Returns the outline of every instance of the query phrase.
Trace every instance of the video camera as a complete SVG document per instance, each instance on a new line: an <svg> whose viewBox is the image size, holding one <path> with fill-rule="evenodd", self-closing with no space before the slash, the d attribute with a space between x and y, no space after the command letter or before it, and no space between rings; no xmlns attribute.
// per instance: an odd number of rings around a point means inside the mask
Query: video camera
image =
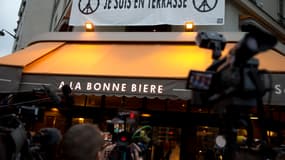
<svg viewBox="0 0 285 160"><path fill-rule="evenodd" d="M258 59L254 58L255 55L272 48L276 45L277 39L271 34L251 23L244 23L241 27L242 31L247 32L241 40L229 51L228 55L221 58L221 53L225 46L226 41L222 34L207 32L199 32L196 38L196 42L199 47L204 48L212 49L213 53L213 63L204 71L190 71L188 76L186 89L192 89L192 106L207 107L210 113L218 113L222 119L219 125L220 130L220 134L224 136L226 144L223 150L223 159L234 159L234 152L237 151L238 146L237 141L237 134L236 130L239 126L241 122L246 122L244 126L248 132L248 136L246 141L246 145L251 148L253 141L253 129L251 125L249 116L252 108L256 108L259 124L261 128L260 132L262 137L262 144L260 148L267 148L267 139L266 128L264 124L264 114L263 97L267 91L271 90L271 86L267 86L266 81L266 72L258 69L259 63ZM261 155L268 154L264 151L260 151Z"/></svg>
<svg viewBox="0 0 285 160"><path fill-rule="evenodd" d="M112 120L108 120L109 124L113 126L112 128L113 132L112 136L113 140L112 140L116 145L116 146L111 153L109 157L110 160L121 159L126 159L124 160L132 159L131 156L133 153L135 149L134 145L135 145L139 148L140 152L139 153L141 157L143 157L147 156L147 152L150 144L151 142L151 138L149 137L152 130L152 126L146 125L139 127L138 126L139 113L136 111L121 111L123 112L119 112L117 117L113 118Z"/></svg>
<svg viewBox="0 0 285 160"><path fill-rule="evenodd" d="M221 51L224 49L226 41L224 37L220 33L204 32L197 33L196 41L197 45L202 48L213 49L213 63L208 67L206 71L190 71L189 74L186 88L192 90L192 104L200 106L218 106L224 109L229 106L238 106L236 107L245 106L257 106L256 98L261 98L266 92L267 90L262 72L258 70L259 62L254 56L259 53L267 50L273 48L277 41L275 37L254 25L249 23L241 26L243 31L247 32L243 38L232 48L227 56L221 58Z"/></svg>

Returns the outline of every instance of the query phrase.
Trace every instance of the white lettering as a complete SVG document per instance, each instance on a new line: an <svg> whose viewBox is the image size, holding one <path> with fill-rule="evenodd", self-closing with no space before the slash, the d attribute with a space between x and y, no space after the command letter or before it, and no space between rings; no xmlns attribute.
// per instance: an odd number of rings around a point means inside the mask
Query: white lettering
<svg viewBox="0 0 285 160"><path fill-rule="evenodd" d="M99 83L95 83L94 86L94 90L98 91L101 90L101 84Z"/></svg>
<svg viewBox="0 0 285 160"><path fill-rule="evenodd" d="M87 82L86 90L88 91L92 90L92 83L91 82Z"/></svg>
<svg viewBox="0 0 285 160"><path fill-rule="evenodd" d="M136 92L136 84L132 84L131 87L131 92Z"/></svg>
<svg viewBox="0 0 285 160"><path fill-rule="evenodd" d="M121 90L122 92L126 92L127 83L126 85L126 83L122 83L121 86Z"/></svg>
<svg viewBox="0 0 285 160"><path fill-rule="evenodd" d="M162 94L163 92L163 85L146 84L145 84L132 84L131 87L131 92L144 93L158 94Z"/></svg>
<svg viewBox="0 0 285 160"><path fill-rule="evenodd" d="M110 83L104 83L103 86L103 91L110 91Z"/></svg>
<svg viewBox="0 0 285 160"><path fill-rule="evenodd" d="M156 93L162 94L163 92L163 85L158 85L158 91L157 89L158 92Z"/></svg>
<svg viewBox="0 0 285 160"><path fill-rule="evenodd" d="M98 91L104 91L109 92L107 91L116 92L125 92L140 93L159 94L163 94L163 85L150 84L138 83L139 84L134 83L130 84L130 86L126 83L106 83L98 82L94 83L90 82L86 82L86 91L93 91L91 90ZM82 90L82 88L84 85L82 86L81 82L71 81L70 80L67 84L69 84L69 85L72 90ZM282 93L281 85L279 84L276 85L275 86L275 94L282 94ZM59 89L66 84L64 81L60 81L59 85Z"/></svg>
<svg viewBox="0 0 285 160"><path fill-rule="evenodd" d="M141 93L142 87L142 85L141 84L137 85L139 86L138 92Z"/></svg>
<svg viewBox="0 0 285 160"><path fill-rule="evenodd" d="M77 82L69 81L69 86L71 90L81 90L81 82ZM65 85L65 82L63 81L61 81L58 88L60 89L61 88Z"/></svg>
<svg viewBox="0 0 285 160"><path fill-rule="evenodd" d="M275 94L279 94L278 95L282 94L281 85L279 84L277 84L274 86L275 90Z"/></svg>
<svg viewBox="0 0 285 160"><path fill-rule="evenodd" d="M81 90L81 83L79 82L77 82L75 86L74 90Z"/></svg>
<svg viewBox="0 0 285 160"><path fill-rule="evenodd" d="M156 91L156 85L150 85L150 93L154 93L155 95Z"/></svg>
<svg viewBox="0 0 285 160"><path fill-rule="evenodd" d="M114 83L113 82L112 91L119 91L120 85L119 83L116 84Z"/></svg>
<svg viewBox="0 0 285 160"><path fill-rule="evenodd" d="M148 84L144 84L143 87L143 91L144 93L148 93L149 89L148 91L149 88L149 85Z"/></svg>
<svg viewBox="0 0 285 160"><path fill-rule="evenodd" d="M122 92L126 92L127 90L127 84L125 83L103 83L97 82L93 84L91 82L87 82L86 90L88 90L89 91L93 89L93 90L98 91L105 91ZM80 87L81 89L81 84Z"/></svg>
<svg viewBox="0 0 285 160"><path fill-rule="evenodd" d="M72 91L73 89L73 81L70 81L69 85L71 89Z"/></svg>
<svg viewBox="0 0 285 160"><path fill-rule="evenodd" d="M64 81L61 81L59 87L57 88L61 89L64 85L65 84Z"/></svg>

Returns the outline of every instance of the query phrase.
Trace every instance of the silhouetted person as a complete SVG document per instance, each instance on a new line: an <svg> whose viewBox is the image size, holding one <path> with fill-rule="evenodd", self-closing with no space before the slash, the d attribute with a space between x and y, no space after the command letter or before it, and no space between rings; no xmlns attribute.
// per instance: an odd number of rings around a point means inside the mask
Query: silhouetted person
<svg viewBox="0 0 285 160"><path fill-rule="evenodd" d="M71 128L72 122L73 108L74 102L74 98L72 94L72 91L69 85L64 85L64 87L63 85L61 89L62 91L61 102L61 106L63 110L63 114L66 115L66 123L65 130L67 130L70 126Z"/></svg>
<svg viewBox="0 0 285 160"><path fill-rule="evenodd" d="M98 153L101 149L102 145L103 146L104 142L103 138L98 127L92 124L77 124L68 129L63 138L60 149L60 158L63 160L97 160Z"/></svg>
<svg viewBox="0 0 285 160"><path fill-rule="evenodd" d="M278 153L275 160L285 160L285 152L283 151L279 153Z"/></svg>
<svg viewBox="0 0 285 160"><path fill-rule="evenodd" d="M0 159L3 160L10 160L12 156L12 141L10 140L10 136L9 138L6 134L0 133Z"/></svg>
<svg viewBox="0 0 285 160"><path fill-rule="evenodd" d="M74 103L74 100L72 95L72 91L69 85L63 85L61 89L62 93L61 102L62 100L61 104L62 102L63 107L72 107Z"/></svg>
<svg viewBox="0 0 285 160"><path fill-rule="evenodd" d="M35 142L36 141L39 142L41 145L41 150L43 150L46 154L47 159L50 160L55 160L56 158L57 150L61 141L62 137L61 132L56 128L43 128L36 134L37 135L33 137Z"/></svg>
<svg viewBox="0 0 285 160"><path fill-rule="evenodd" d="M63 137L59 151L60 154L59 157L60 160L108 160L114 158L111 153L115 148L117 144L112 144L104 142L103 136L99 128L95 125L86 123L87 124L77 124L73 126L67 131ZM131 143L129 146L132 151L129 156L131 157L125 157L132 160L144 160L140 155L142 151L137 144Z"/></svg>
<svg viewBox="0 0 285 160"><path fill-rule="evenodd" d="M214 151L208 148L207 149L205 155L205 159L208 160L215 160L215 155Z"/></svg>

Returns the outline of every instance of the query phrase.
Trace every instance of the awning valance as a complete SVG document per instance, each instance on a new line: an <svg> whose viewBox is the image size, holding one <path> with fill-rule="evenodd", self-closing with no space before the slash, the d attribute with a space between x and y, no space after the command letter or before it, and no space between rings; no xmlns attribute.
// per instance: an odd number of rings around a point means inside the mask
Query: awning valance
<svg viewBox="0 0 285 160"><path fill-rule="evenodd" d="M18 91L19 84L21 77L22 72L22 68L18 67L5 66L1 66L0 69L0 93L9 93L14 92L14 93Z"/></svg>
<svg viewBox="0 0 285 160"><path fill-rule="evenodd" d="M106 95L146 97L153 98L190 99L191 91L186 89L186 79L190 70L197 70L204 71L212 62L212 51L208 49L202 49L195 45L192 33L190 40L186 41L187 35L175 33L170 33L167 35L160 33L147 33L137 34L123 33L119 36L117 32L110 34L106 37L110 39L111 35L117 36L117 39L111 41L101 36L102 33L87 34L71 33L70 34L79 36L71 41L65 40L60 40L38 41L24 49L10 55L0 58L0 81L1 93L30 91L44 84L50 85L58 90L64 84L70 85L75 94L85 94ZM265 69L276 72L284 72L285 64L285 60L282 54L275 50L270 50L256 56L260 62L260 69ZM222 54L224 57L239 39L234 41L229 39L230 43L227 44ZM136 36L143 37L143 40L132 41ZM118 37L129 37L127 39L119 41ZM101 37L102 41L91 39L95 38ZM57 33L57 37L64 39L64 37ZM158 40L157 36L161 36L165 39ZM155 40L144 35L153 36ZM177 40L180 36L184 38L181 40ZM85 37L87 39L81 40Z"/></svg>
<svg viewBox="0 0 285 160"><path fill-rule="evenodd" d="M21 81L22 73L23 69L30 64L39 59L45 55L49 53L58 47L64 44L65 43L59 42L54 42L50 43L46 42L48 43L40 43L36 44L24 49L17 52L0 58L0 93L14 93L18 92L19 85Z"/></svg>
<svg viewBox="0 0 285 160"><path fill-rule="evenodd" d="M63 85L69 85L73 91L74 94L90 94L98 96L106 95L109 96L117 96L136 97L141 98L145 97L149 98L172 99L180 99L187 100L191 98L191 91L186 89L186 79L178 79L140 78L108 77L79 76L50 75L30 75L23 75L23 77L20 86L20 91L24 92L36 89L36 90L43 89L43 85L51 86L57 88L51 88L59 91Z"/></svg>

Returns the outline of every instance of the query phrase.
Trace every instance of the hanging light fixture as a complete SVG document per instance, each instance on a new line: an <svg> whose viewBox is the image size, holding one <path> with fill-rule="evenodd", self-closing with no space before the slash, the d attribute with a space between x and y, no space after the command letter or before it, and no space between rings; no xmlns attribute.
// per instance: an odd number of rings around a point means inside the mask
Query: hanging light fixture
<svg viewBox="0 0 285 160"><path fill-rule="evenodd" d="M189 21L185 22L185 23L184 27L185 25L185 30L186 32L190 32L194 31L194 28L195 26L193 21Z"/></svg>
<svg viewBox="0 0 285 160"><path fill-rule="evenodd" d="M95 31L95 27L93 23L89 21L87 21L86 23L85 21L84 27L86 32L94 32Z"/></svg>

